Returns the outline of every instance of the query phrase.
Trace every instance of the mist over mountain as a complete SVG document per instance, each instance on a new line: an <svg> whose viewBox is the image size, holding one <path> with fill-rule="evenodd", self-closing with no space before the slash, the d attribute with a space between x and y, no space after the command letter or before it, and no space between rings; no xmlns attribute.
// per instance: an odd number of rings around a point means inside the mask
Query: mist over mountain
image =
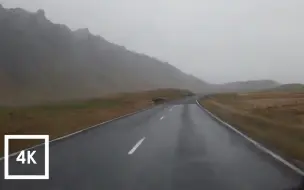
<svg viewBox="0 0 304 190"><path fill-rule="evenodd" d="M149 56L130 51L123 47L109 42L100 36L92 35L88 29L81 29L74 31L70 30L67 26L60 24L55 24L46 18L43 9L33 13L19 8L7 9L0 7L0 104L22 104L69 99L96 97L119 92L128 92L161 88L172 88L187 89L197 93L225 90L240 90L243 86L235 87L237 86L213 85L205 82L193 76L184 73L170 64ZM262 88L273 87L273 84L267 85ZM246 91L252 87L245 86Z"/></svg>
<svg viewBox="0 0 304 190"><path fill-rule="evenodd" d="M40 10L35 13L31 13L19 8L13 9L5 9L1 6L0 11L0 87L4 93L1 93L1 101L22 102L27 101L52 100L72 98L82 98L98 96L118 92L126 92L159 88L175 88L188 89L197 92L202 91L207 84L204 82L192 76L186 74L169 64L148 56L129 51L125 48L111 43L99 36L92 35L88 29L81 29L72 31L64 25L51 23L45 16L44 11Z"/></svg>

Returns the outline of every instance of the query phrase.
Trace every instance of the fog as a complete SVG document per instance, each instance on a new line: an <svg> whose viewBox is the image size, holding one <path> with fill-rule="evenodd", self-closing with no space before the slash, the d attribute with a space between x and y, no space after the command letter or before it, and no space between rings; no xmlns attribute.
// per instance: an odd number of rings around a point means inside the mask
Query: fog
<svg viewBox="0 0 304 190"><path fill-rule="evenodd" d="M32 11L39 9L44 9L48 18L54 22L68 25L71 29L88 28L93 34L98 34L110 41L124 46L132 50L154 56L202 79L214 83L220 83L240 80L271 79L284 83L295 82L304 82L304 21L303 0L294 0L290 1L282 0L198 0L73 0L0 0L4 7L20 7Z"/></svg>

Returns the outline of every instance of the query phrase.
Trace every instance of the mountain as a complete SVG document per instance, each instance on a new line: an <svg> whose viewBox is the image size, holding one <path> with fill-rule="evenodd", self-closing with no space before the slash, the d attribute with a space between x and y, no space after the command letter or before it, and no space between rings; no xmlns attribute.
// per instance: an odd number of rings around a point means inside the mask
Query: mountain
<svg viewBox="0 0 304 190"><path fill-rule="evenodd" d="M243 92L258 91L262 90L275 88L281 85L277 82L272 80L252 80L250 81L243 81L227 83L223 84L213 85L212 87L212 91L215 92Z"/></svg>
<svg viewBox="0 0 304 190"><path fill-rule="evenodd" d="M268 80L237 82L215 85L207 83L191 75L186 74L168 63L164 62L152 57L127 50L126 48L109 42L100 36L94 35L87 29L80 29L73 31L66 26L61 24L55 24L46 18L43 9L36 12L29 12L19 8L11 9L6 9L0 6L0 105L8 104L13 105L37 103L47 101L53 101L69 99L90 98L120 92L129 92L165 88L171 88L186 89L191 91L200 93L221 92L240 92L262 90L272 88L279 86L278 82Z"/></svg>
<svg viewBox="0 0 304 190"><path fill-rule="evenodd" d="M124 47L110 43L100 36L92 35L88 29L81 29L74 31L70 30L67 26L60 24L55 24L46 18L43 10L39 10L35 13L29 12L19 8L11 9L6 9L0 6L0 87L1 91L0 96L0 104L21 104L68 99L94 97L119 92L127 92L160 88L172 88L187 89L196 92L200 92L209 88L209 84L193 76L186 74L169 64L143 54L136 53L128 50Z"/></svg>

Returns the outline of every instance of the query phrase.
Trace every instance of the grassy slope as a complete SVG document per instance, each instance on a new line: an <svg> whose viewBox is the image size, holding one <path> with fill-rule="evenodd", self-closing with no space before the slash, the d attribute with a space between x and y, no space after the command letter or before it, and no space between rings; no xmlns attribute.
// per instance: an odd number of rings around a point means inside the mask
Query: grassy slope
<svg viewBox="0 0 304 190"><path fill-rule="evenodd" d="M163 89L165 90L146 91L144 92L119 94L98 99L78 101L63 102L45 105L26 107L0 107L0 155L3 155L3 151L4 134L49 134L51 139L65 135L88 127L110 119L148 107L152 106L151 98L161 96L166 97L170 100L180 98L184 95L183 91L171 89ZM10 144L10 153L32 145L37 142L23 141L12 141Z"/></svg>
<svg viewBox="0 0 304 190"><path fill-rule="evenodd" d="M261 142L270 147L280 154L295 161L295 163L299 163L298 161L304 161L304 93L270 92L265 92L263 93L235 94L227 94L215 95L201 100L201 104L224 120L228 122L253 138Z"/></svg>

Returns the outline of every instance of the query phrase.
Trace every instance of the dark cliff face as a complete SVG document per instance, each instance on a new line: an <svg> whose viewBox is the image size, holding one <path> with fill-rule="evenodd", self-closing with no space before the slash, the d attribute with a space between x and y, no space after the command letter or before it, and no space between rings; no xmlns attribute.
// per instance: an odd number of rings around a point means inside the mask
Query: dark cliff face
<svg viewBox="0 0 304 190"><path fill-rule="evenodd" d="M92 97L110 93L151 89L160 88L176 88L189 89L195 91L202 91L205 87L206 83L194 77L187 75L174 67L149 56L129 51L125 48L111 43L99 36L92 35L88 29L80 29L72 32L67 26L59 24L54 24L46 18L43 10L39 10L35 13L31 13L19 8L15 9L5 9L0 6L0 88L4 90L4 97L0 97L0 102L13 101L20 101L49 100ZM10 100L5 100L8 96Z"/></svg>

